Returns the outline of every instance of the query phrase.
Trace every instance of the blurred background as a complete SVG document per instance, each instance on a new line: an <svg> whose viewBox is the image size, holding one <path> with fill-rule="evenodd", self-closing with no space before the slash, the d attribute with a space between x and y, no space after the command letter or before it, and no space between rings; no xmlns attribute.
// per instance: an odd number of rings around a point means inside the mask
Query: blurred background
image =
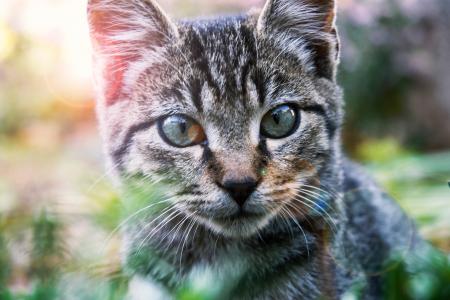
<svg viewBox="0 0 450 300"><path fill-rule="evenodd" d="M86 291L86 299L118 299L124 282L120 280L120 267L118 255L119 238L111 233L117 226L121 209L120 203L109 182L103 164L101 145L96 126L91 79L91 62L86 15L86 1L60 0L0 0L0 299L14 299L12 295L22 295L23 299L53 299L56 292L49 288L62 273L71 278L70 283L83 283L104 276L111 279L96 290L96 297ZM346 91L347 113L344 131L345 149L350 156L366 165L384 187L414 219L424 237L445 253L450 253L450 93L450 0L339 0L339 18L342 52L339 80ZM194 17L199 15L237 12L262 6L263 0L160 0L161 5L174 17ZM65 293L67 299L81 299L80 289L72 288L79 294L70 298L70 292Z"/></svg>

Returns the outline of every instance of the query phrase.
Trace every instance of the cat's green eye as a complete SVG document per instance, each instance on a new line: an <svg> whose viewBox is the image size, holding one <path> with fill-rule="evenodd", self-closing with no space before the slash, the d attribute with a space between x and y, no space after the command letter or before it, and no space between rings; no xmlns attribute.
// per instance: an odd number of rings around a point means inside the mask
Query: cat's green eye
<svg viewBox="0 0 450 300"><path fill-rule="evenodd" d="M298 126L300 122L300 117L298 109L292 105L280 105L267 113L263 118L261 124L261 134L266 137L272 139L279 139L284 138L294 133Z"/></svg>
<svg viewBox="0 0 450 300"><path fill-rule="evenodd" d="M186 116L180 115L174 115L166 117L159 122L159 132L162 138L169 144L176 147L180 147L180 148L193 146L201 143L205 141L206 137L204 132L202 126L192 119Z"/></svg>

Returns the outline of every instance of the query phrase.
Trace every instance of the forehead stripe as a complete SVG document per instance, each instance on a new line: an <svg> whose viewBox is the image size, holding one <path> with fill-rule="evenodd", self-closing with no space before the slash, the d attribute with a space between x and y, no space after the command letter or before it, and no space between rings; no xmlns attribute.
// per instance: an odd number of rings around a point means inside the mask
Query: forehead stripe
<svg viewBox="0 0 450 300"><path fill-rule="evenodd" d="M206 78L207 83L212 90L216 99L220 99L220 89L218 84L214 80L209 67L210 64L205 54L204 46L202 42L200 34L196 30L192 29L191 39L188 41L191 48L190 48L193 58L193 63Z"/></svg>
<svg viewBox="0 0 450 300"><path fill-rule="evenodd" d="M202 89L202 85L199 79L195 79L191 81L190 86L191 95L192 101L194 105L198 112L202 113L203 111L202 95L201 94Z"/></svg>

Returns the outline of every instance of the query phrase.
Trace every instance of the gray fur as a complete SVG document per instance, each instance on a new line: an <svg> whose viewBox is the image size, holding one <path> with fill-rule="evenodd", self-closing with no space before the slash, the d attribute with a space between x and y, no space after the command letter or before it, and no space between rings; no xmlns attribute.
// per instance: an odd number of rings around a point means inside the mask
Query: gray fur
<svg viewBox="0 0 450 300"><path fill-rule="evenodd" d="M343 113L342 92L334 80L340 52L335 23L335 3L330 0L269 0L260 14L172 23L155 3L149 0L90 0L89 15L95 54L99 120L110 167L123 190L128 178L138 178L143 186L164 181L166 197L171 199L170 210L148 215L128 226L125 235L125 264L133 274L171 290L185 278L202 269L216 270L218 274L240 275L237 287L226 297L234 299L339 299L356 281L367 282L366 297L375 299L380 296L379 275L386 259L395 252L408 250L415 238L414 228L398 207L355 165L342 157L340 135ZM208 143L187 148L175 148L165 143L159 135L156 124L162 116L181 113L192 117L202 125L208 138ZM301 125L293 135L281 140L268 140L259 136L259 123L263 115L273 107L286 102L297 105L301 111ZM228 174L251 174L261 182L245 204L244 210L257 217L233 220L240 207L217 185Z"/></svg>

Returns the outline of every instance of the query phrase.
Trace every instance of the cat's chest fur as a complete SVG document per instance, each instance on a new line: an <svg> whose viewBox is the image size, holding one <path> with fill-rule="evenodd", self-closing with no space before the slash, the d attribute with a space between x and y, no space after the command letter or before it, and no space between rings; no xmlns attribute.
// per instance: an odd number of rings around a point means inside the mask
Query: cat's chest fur
<svg viewBox="0 0 450 300"><path fill-rule="evenodd" d="M171 298L167 292L174 289L171 283L206 281L205 290L212 289L221 289L220 299L315 299L322 297L329 299L339 299L343 292L356 277L354 272L348 272L343 265L339 265L338 258L334 256L332 246L325 236L313 236L309 233L305 233L308 240L308 246L306 246L304 234L293 229L292 233L283 232L283 235L292 234L298 238L287 237L279 238L263 237L259 240L243 242L237 242L227 241L225 245L212 239L208 241L212 245L203 245L197 240L191 245L187 245L180 262L180 249L174 250L179 254L167 253L163 256L166 258L174 256L175 260L171 261L173 268L171 274L166 273L167 269L158 271L159 267L152 265L148 274L136 274L136 282L146 286L147 290L155 289L166 298Z"/></svg>
<svg viewBox="0 0 450 300"><path fill-rule="evenodd" d="M175 290L187 282L206 281L206 288L222 290L219 299L317 299L321 297L328 299L339 299L349 286L364 277L357 261L350 268L342 258L343 248L342 241L333 240L337 232L330 233L324 225L316 224L313 228L310 220L304 224L288 224L293 227L269 227L260 233L256 238L244 240L231 240L216 236L207 231L197 230L195 235L181 237L172 245L161 245L156 238L136 254L131 246L127 258L129 267L136 276L134 281L144 286L147 279L147 290L155 289L170 299L167 292ZM157 251L152 247L155 243L160 246ZM138 267L133 263L139 260Z"/></svg>

